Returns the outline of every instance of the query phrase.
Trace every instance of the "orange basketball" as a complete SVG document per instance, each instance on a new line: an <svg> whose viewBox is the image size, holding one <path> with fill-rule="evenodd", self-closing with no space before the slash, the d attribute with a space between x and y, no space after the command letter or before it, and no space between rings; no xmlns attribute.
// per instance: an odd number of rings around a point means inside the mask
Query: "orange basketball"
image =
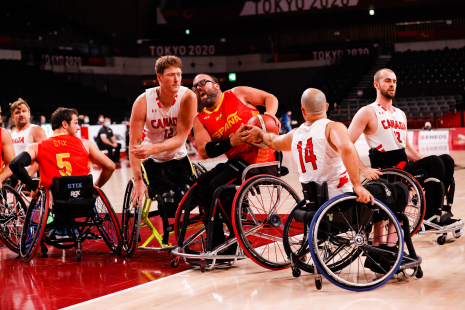
<svg viewBox="0 0 465 310"><path fill-rule="evenodd" d="M268 115L257 115L249 119L249 120L247 124L256 126L267 132L277 134L279 134L279 127L275 120L270 116ZM264 148L268 147L261 141L257 141L259 142L252 143L258 147Z"/></svg>

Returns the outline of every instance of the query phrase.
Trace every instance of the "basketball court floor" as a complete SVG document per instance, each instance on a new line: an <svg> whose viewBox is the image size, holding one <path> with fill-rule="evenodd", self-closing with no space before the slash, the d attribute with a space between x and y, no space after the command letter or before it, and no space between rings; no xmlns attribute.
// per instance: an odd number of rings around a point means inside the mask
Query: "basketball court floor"
<svg viewBox="0 0 465 310"><path fill-rule="evenodd" d="M49 258L41 258L39 254L27 265L12 252L4 247L0 248L0 309L156 309L300 309L304 308L324 309L465 309L465 292L463 288L465 252L465 238L455 239L449 234L446 245L438 245L436 241L437 235L414 235L413 240L417 252L423 259L422 267L424 274L422 279L395 276L384 286L369 292L353 292L344 290L323 279L323 288L319 291L315 288L313 275L303 272L300 278L294 278L290 269L274 271L263 268L248 259L240 261L232 268L216 269L202 273L197 269L183 263L176 269L170 268L170 258L166 252L147 251L137 250L130 259L110 253L104 242L91 240L84 242L82 261L77 263L74 249L65 251L49 248ZM103 188L117 213L121 212L126 184L133 174L126 160ZM456 161L455 179L457 186L453 211L456 218L465 218L465 152L451 149L450 154ZM289 183L302 195L296 167L289 152L284 155L283 163L291 172L282 178ZM218 160L193 160L204 163L208 170L216 164ZM368 165L368 156L362 156L362 161ZM93 170L94 177L99 174L99 170Z"/></svg>

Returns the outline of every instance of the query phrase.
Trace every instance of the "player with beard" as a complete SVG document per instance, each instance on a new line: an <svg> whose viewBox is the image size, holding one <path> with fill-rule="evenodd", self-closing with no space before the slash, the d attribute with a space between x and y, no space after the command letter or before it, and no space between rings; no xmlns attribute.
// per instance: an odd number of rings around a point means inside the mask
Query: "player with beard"
<svg viewBox="0 0 465 310"><path fill-rule="evenodd" d="M196 97L192 91L181 85L182 71L182 62L177 56L163 56L158 59L155 66L158 81L160 86L148 89L137 98L133 106L130 122L130 130L129 157L134 177L135 185L133 193L133 201L142 200L145 195L151 198L163 193L170 189L176 190L179 186L191 183L192 169L187 153L185 142L190 131L197 111ZM141 166L141 160L145 160L144 165L150 184L148 191L142 179Z"/></svg>
<svg viewBox="0 0 465 310"><path fill-rule="evenodd" d="M200 155L204 158L213 158L225 154L229 160L225 163L221 163L208 172L200 176L197 181L197 190L207 215L211 206L213 193L219 186L227 184L240 184L243 170L250 164L269 162L275 160L274 151L268 148L259 148L242 142L241 134L250 118L260 113L255 106L261 105L266 107L266 114L272 116L279 127L279 122L275 116L278 106L278 101L275 96L264 91L248 87L238 87L222 92L216 78L206 74L198 74L194 80L193 90L196 94L199 104L204 108L194 120L194 127L195 141ZM229 226L230 238L234 235L230 220L233 195L222 195L215 217L214 226L213 248L225 242L222 220ZM221 219L218 217L221 212Z"/></svg>
<svg viewBox="0 0 465 310"><path fill-rule="evenodd" d="M434 155L423 158L409 142L407 132L407 119L405 113L392 105L392 101L395 96L397 84L397 79L395 74L392 70L385 68L376 72L374 79L374 86L377 92L377 98L375 102L360 109L354 117L348 129L351 140L354 144L363 132L370 148L369 155L372 168L381 168L396 167L411 173L423 169L431 177L436 178L443 182L446 194L452 182L454 173L454 160L450 155L446 154L438 156ZM443 207L444 201L438 194L438 189L433 182L429 182L425 184L426 202L426 209L425 218L429 218L438 213L438 209ZM369 179L378 178L379 169L368 169L360 162L359 168L362 175ZM434 223L442 226L454 224L459 221L451 218L452 214L450 212L448 217ZM443 210L450 209L446 205Z"/></svg>
<svg viewBox="0 0 465 310"><path fill-rule="evenodd" d="M31 114L30 113L30 108L26 101L20 98L10 106L11 117L14 121L16 128L11 134L15 153L17 155L26 150L27 146L33 143L38 143L47 138L44 130L40 126L30 123ZM33 175L40 170L37 163L33 163L30 167L26 167L29 175ZM16 185L17 181L16 177L12 175L11 180L12 186Z"/></svg>

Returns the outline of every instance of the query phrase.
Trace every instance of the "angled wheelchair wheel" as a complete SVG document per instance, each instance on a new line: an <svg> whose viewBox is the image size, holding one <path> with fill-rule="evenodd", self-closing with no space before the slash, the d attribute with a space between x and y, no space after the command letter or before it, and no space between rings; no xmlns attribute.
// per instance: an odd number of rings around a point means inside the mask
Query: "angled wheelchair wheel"
<svg viewBox="0 0 465 310"><path fill-rule="evenodd" d="M319 272L325 276L332 283L342 288L355 291L364 291L376 288L387 282L397 271L402 261L404 245L402 231L399 223L393 213L383 204L375 198L375 205L366 205L356 202L357 197L353 194L343 194L328 201L317 211L311 223L309 232L310 252L314 263ZM379 245L385 243L389 235L393 236L400 246L390 249ZM393 224L394 230L388 230L389 224Z"/></svg>
<svg viewBox="0 0 465 310"><path fill-rule="evenodd" d="M103 239L109 248L116 254L120 254L122 249L122 237L121 232L115 211L113 209L106 196L99 188L94 186L94 196L96 199L94 210L95 214L98 219L102 221L97 227Z"/></svg>
<svg viewBox="0 0 465 310"><path fill-rule="evenodd" d="M50 199L49 189L40 188L40 196L37 200L33 200L27 211L21 235L20 250L20 255L25 262L28 262L32 259L40 245L41 240L44 232L49 211Z"/></svg>
<svg viewBox="0 0 465 310"><path fill-rule="evenodd" d="M282 238L284 230L284 225L290 213L301 200L295 190L288 184L281 179L270 175L259 175L249 179L241 185L235 196L233 204L232 221L235 234L240 245L246 255L258 264L266 268L276 270L290 267L290 261L285 252L283 247Z"/></svg>
<svg viewBox="0 0 465 310"><path fill-rule="evenodd" d="M205 251L205 244L207 235L204 223L206 220L204 210L197 198L193 195L190 206L188 208L186 204L186 199L189 193L188 191L183 197L178 207L175 217L174 228L176 241L177 241L179 247L179 237L183 237L182 243L184 252L191 254L199 254ZM187 211L189 215L186 228L183 233L183 224ZM196 184L189 189L189 191L195 190Z"/></svg>
<svg viewBox="0 0 465 310"><path fill-rule="evenodd" d="M286 255L297 268L296 270L303 270L309 273L314 273L314 266L312 258L309 251L308 240L308 234L310 223L305 223L300 220L297 220L296 215L297 210L305 211L305 205L306 201L302 200L290 213L284 226L283 239L283 245ZM300 271L295 271L296 275L300 275Z"/></svg>
<svg viewBox="0 0 465 310"><path fill-rule="evenodd" d="M407 216L409 220L409 224L411 236L417 233L421 227L425 214L426 209L426 205L424 193L421 186L417 180L410 174L402 170L394 168L390 168L386 169L382 169L381 171L383 175L379 177L386 179L389 183L400 182L405 184L409 190L409 194L408 203L405 211L404 212ZM364 180L362 184L364 185L369 180Z"/></svg>
<svg viewBox="0 0 465 310"><path fill-rule="evenodd" d="M11 250L16 253L19 253L19 247L23 225L26 215L27 209L25 203L18 193L8 184L3 184L0 193L0 240Z"/></svg>
<svg viewBox="0 0 465 310"><path fill-rule="evenodd" d="M126 252L128 258L132 256L136 250L139 236L139 226L140 228L139 217L140 209L137 202L134 208L133 204L133 200L131 198L134 187L134 181L132 178L128 183L126 189L123 206L122 217L122 228L123 248Z"/></svg>

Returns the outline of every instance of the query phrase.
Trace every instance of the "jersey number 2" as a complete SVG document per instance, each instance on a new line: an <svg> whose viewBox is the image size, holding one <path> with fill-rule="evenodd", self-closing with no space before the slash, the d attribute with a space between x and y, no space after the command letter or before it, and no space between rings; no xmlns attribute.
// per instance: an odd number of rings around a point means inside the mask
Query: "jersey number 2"
<svg viewBox="0 0 465 310"><path fill-rule="evenodd" d="M61 154L56 154L57 161L57 165L62 176L71 176L72 170L72 168L70 162L64 160L64 158L69 158L71 154L67 153L59 153Z"/></svg>
<svg viewBox="0 0 465 310"><path fill-rule="evenodd" d="M307 141L306 147L304 151L305 151L305 163L311 162L312 164L313 170L317 170L317 166L316 161L317 159L313 152L313 145L312 138L309 138ZM305 165L303 160L302 147L302 141L299 141L297 145L298 153L299 151L299 156L302 172L305 173L306 171Z"/></svg>
<svg viewBox="0 0 465 310"><path fill-rule="evenodd" d="M402 143L402 140L400 138L400 132L394 131L395 134L399 143Z"/></svg>

